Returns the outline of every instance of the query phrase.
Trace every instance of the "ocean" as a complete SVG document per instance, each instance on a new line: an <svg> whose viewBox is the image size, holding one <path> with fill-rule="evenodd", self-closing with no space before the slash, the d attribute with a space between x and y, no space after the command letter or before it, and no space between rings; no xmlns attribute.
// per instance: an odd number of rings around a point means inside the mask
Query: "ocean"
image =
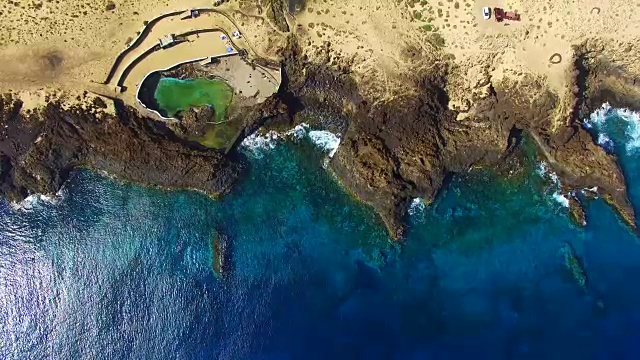
<svg viewBox="0 0 640 360"><path fill-rule="evenodd" d="M570 221L566 198L553 171L530 151L521 175L506 178L489 169L476 169L452 178L432 205L415 198L406 219L408 229L404 245L391 242L374 211L351 197L325 168L340 139L329 133L300 126L285 135L273 133L245 140L243 148L249 163L248 173L229 194L215 200L194 191L167 191L121 182L102 174L79 169L55 197L32 196L18 205L0 201L0 359L579 359L636 359L640 357L640 245L637 238L601 199L584 200L588 224L581 228ZM617 155L625 173L633 205L640 206L640 120L637 114L605 106L583 122L602 146ZM215 273L212 240L217 232L230 239L232 257L225 277Z"/></svg>

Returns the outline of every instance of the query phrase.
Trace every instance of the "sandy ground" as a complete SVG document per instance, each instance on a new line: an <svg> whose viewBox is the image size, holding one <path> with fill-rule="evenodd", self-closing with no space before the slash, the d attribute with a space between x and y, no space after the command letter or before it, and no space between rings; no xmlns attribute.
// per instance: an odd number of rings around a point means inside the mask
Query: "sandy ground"
<svg viewBox="0 0 640 360"><path fill-rule="evenodd" d="M640 63L633 56L621 57L629 43L640 41L640 2L584 0L553 1L549 0L399 0L384 2L365 0L347 1L311 0L294 16L298 35L306 40L306 53L317 61L350 64L356 78L369 95L381 101L412 91L419 91L419 86L411 81L411 75L435 65L444 59L453 63L454 75L449 78L448 90L451 109L461 111L460 119L466 118L471 104L489 94L490 86L504 81L513 83L525 79L536 79L563 99L569 99L568 74L572 64L573 46L592 38L599 38L618 51L610 58L628 72L640 77ZM508 11L517 11L521 16L520 22L483 20L482 6L500 7ZM567 109L558 109L557 123L567 115ZM549 59L556 53L562 57L560 63L552 64Z"/></svg>
<svg viewBox="0 0 640 360"><path fill-rule="evenodd" d="M0 61L4 64L0 69L0 91L18 93L27 103L25 108L34 108L42 106L46 98L59 98L69 102L78 102L78 96L84 100L83 91L94 89L102 93L114 90L98 85L106 79L115 58L140 32L146 21L164 13L192 8L212 7L212 1L197 0L177 1L135 0L100 0L91 2L78 0L49 0L30 2L15 0L0 10L3 22L3 30L0 36ZM162 20L139 48L147 49L148 42L157 43L158 37L170 33L180 33L199 28L221 27L230 32L236 30L234 26L222 16L214 14L206 14L196 19L184 21L178 19L171 21ZM191 46L182 44L175 49L182 49L174 63L196 55L208 56L217 54L225 50L220 44L219 35L199 35L204 39L211 37L212 49L194 49L202 46L199 41ZM259 31L251 37L257 45L248 43L245 39L240 40L240 45L262 56L269 56L260 50L270 43L262 36L268 36L271 25L263 22L264 31ZM232 2L218 8L231 13L237 11L237 5ZM164 59L169 53L157 57L159 67L169 61ZM253 25L244 20L238 24Z"/></svg>
<svg viewBox="0 0 640 360"><path fill-rule="evenodd" d="M452 108L461 110L471 101L486 92L488 84L528 76L539 78L561 97L566 90L567 72L573 46L589 38L603 38L612 43L632 42L640 38L640 4L636 1L614 0L603 2L596 0L512 0L394 0L390 1L354 0L346 1L310 0L288 18L291 28L303 45L305 53L313 60L337 65L348 64L365 92L381 102L404 92L418 91L407 79L418 70L428 68L446 59L455 63L462 75L449 86ZM123 0L86 2L77 0L31 2L11 1L1 10L5 29L0 36L0 61L5 65L0 68L0 89L27 92L32 107L43 97L36 93L54 89L77 90L85 84L103 81L115 57L142 27L144 21L169 11L211 6L211 2L202 0ZM247 46L260 56L276 58L288 34L280 33L266 17L264 4L256 0L232 0L221 8L232 16L247 40ZM520 12L523 21L497 23L493 19L483 20L480 13L483 6L497 6ZM210 20L201 18L186 26L178 20L161 25L148 39L156 39L160 33L188 30ZM625 69L640 73L640 61L625 63ZM548 60L556 52L563 57L559 64L551 64Z"/></svg>
<svg viewBox="0 0 640 360"><path fill-rule="evenodd" d="M433 50L429 49L430 37L437 33L444 41L444 50L454 55L460 64L470 58L499 57L495 63L494 76L501 76L506 71L527 71L548 77L555 90L561 90L563 84L559 78L567 61L554 65L549 63L550 56L558 52L565 60L570 59L572 44L577 44L589 37L605 37L626 41L637 39L640 34L640 4L621 0L608 1L604 4L597 0L565 1L536 0L520 1L488 0L441 0L389 2L380 3L369 1L334 2L321 0L309 2L305 11L295 17L308 34L314 45L319 46L322 41L328 41L346 55L359 58L358 66L369 69L368 63L374 63L386 73L401 72L412 65L412 58L405 56L411 48L426 50L420 57L429 58ZM520 12L522 21L518 22L505 21L501 23L482 19L481 10L483 6L499 7ZM421 29L427 24L431 26L431 32Z"/></svg>

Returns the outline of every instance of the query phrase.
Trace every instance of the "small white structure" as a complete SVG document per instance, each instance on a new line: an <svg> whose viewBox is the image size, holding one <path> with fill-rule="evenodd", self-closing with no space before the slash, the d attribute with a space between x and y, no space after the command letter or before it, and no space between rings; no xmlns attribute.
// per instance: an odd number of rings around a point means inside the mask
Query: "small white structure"
<svg viewBox="0 0 640 360"><path fill-rule="evenodd" d="M241 37L241 33L240 32L236 30L237 31L233 31L231 35L232 35L233 38L238 39Z"/></svg>
<svg viewBox="0 0 640 360"><path fill-rule="evenodd" d="M482 10L483 19L487 20L490 19L491 15L491 11L490 7L483 7Z"/></svg>
<svg viewBox="0 0 640 360"><path fill-rule="evenodd" d="M174 34L168 34L159 39L159 44L162 49L164 49L174 44L176 40Z"/></svg>

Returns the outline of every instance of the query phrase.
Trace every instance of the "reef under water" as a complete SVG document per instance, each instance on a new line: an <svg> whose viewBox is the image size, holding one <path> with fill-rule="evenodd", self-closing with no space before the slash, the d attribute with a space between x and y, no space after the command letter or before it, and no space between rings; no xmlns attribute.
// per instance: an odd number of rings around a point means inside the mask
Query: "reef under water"
<svg viewBox="0 0 640 360"><path fill-rule="evenodd" d="M602 199L585 200L586 227L573 224L557 179L544 163L529 153L523 176L507 177L485 168L454 176L432 205L415 198L409 212L407 237L402 244L391 242L381 221L369 207L352 198L323 166L335 152L340 139L329 133L302 127L283 135L250 136L241 146L249 162L248 173L231 193L215 200L191 191L166 191L119 182L103 175L83 170L76 172L56 197L32 196L19 204L0 202L0 358L117 359L125 358L238 359L449 359L637 358L640 350L640 291L634 284L640 273L640 243ZM623 166L634 206L640 204L637 161L640 149L632 145L636 120L625 119L618 110L610 109L584 121L596 136L607 135Z"/></svg>

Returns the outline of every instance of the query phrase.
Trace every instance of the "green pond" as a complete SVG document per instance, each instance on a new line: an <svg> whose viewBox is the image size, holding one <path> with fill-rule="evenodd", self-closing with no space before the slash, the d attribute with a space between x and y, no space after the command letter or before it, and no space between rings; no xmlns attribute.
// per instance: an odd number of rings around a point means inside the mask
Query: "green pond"
<svg viewBox="0 0 640 360"><path fill-rule="evenodd" d="M184 110L195 107L206 105L212 106L216 112L215 121L219 122L225 119L228 107L232 101L233 93L232 87L222 80L216 80L201 78L183 80L172 78L161 78L157 86L154 95L160 109L164 111L168 116L172 117Z"/></svg>

